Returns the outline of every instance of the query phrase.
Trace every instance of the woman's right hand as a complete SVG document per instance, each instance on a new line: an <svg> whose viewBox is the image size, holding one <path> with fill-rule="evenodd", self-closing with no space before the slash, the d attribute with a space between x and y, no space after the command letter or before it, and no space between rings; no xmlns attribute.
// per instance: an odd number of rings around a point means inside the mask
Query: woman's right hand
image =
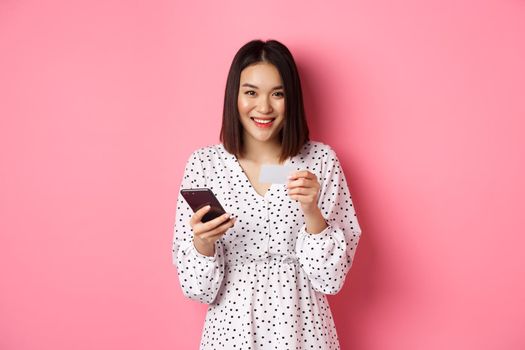
<svg viewBox="0 0 525 350"><path fill-rule="evenodd" d="M193 237L194 245L198 252L207 256L213 256L215 252L215 242L223 236L229 228L233 227L236 218L230 218L230 214L224 214L214 219L204 223L202 221L203 216L210 210L210 206L206 206L194 213L190 221L190 225L192 228L194 236Z"/></svg>

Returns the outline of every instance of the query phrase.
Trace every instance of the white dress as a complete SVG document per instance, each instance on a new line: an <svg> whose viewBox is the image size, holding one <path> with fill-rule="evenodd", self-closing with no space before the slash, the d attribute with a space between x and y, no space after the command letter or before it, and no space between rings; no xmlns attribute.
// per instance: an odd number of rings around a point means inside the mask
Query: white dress
<svg viewBox="0 0 525 350"><path fill-rule="evenodd" d="M285 184L273 184L264 196L259 195L252 186L235 156L227 152L221 144L204 147L192 153L186 165L181 188L209 187L227 212L238 216L235 226L216 242L214 257L208 257L197 252L193 244L193 234L189 222L193 212L179 193L173 243L173 262L176 266L181 287L185 297L209 304L199 349L280 349L339 349L339 342L326 294L336 294L341 288L352 263L361 233L345 177L335 152L328 146L320 142L308 141L297 156L289 158L285 164L292 164L299 170L306 169L316 174L321 186L318 205L329 226L319 234L310 234L305 231L304 217L299 203L289 198Z"/></svg>

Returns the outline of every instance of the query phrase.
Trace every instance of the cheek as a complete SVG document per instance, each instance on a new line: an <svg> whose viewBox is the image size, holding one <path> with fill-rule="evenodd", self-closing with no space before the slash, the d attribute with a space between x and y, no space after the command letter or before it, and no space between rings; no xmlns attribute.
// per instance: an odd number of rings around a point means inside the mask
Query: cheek
<svg viewBox="0 0 525 350"><path fill-rule="evenodd" d="M273 105L274 109L278 109L280 111L284 111L285 107L285 100L283 99L276 99L278 100L274 100Z"/></svg>
<svg viewBox="0 0 525 350"><path fill-rule="evenodd" d="M241 97L239 97L238 100L238 108L240 113L246 112L250 110L251 109L251 105L249 101Z"/></svg>
<svg viewBox="0 0 525 350"><path fill-rule="evenodd" d="M279 112L284 118L285 110L285 102L283 101L279 101L279 102L276 106L276 108Z"/></svg>

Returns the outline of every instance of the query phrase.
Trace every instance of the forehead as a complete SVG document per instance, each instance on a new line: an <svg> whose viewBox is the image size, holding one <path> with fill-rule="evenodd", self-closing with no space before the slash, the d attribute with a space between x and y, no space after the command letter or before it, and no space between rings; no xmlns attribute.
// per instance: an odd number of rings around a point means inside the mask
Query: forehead
<svg viewBox="0 0 525 350"><path fill-rule="evenodd" d="M263 86L280 84L282 83L280 75L278 69L274 65L267 63L256 63L258 64L251 65L245 68L241 71L240 80L241 84L244 83L250 83L257 86L263 87Z"/></svg>

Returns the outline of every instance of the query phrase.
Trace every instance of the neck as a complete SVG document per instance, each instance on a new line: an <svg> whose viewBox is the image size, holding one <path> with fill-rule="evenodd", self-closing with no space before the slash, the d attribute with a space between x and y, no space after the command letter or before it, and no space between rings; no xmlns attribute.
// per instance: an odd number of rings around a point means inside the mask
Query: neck
<svg viewBox="0 0 525 350"><path fill-rule="evenodd" d="M261 164L263 163L278 164L281 152L281 145L278 139L267 141L260 141L245 137L244 141L243 154L243 159L257 163Z"/></svg>

